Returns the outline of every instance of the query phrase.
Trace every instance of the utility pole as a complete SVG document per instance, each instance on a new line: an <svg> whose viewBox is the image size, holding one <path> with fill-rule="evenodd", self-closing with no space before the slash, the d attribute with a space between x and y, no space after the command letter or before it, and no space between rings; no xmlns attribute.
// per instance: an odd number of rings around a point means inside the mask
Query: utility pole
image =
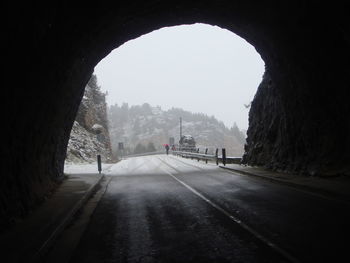
<svg viewBox="0 0 350 263"><path fill-rule="evenodd" d="M182 137L182 117L180 117L180 141Z"/></svg>
<svg viewBox="0 0 350 263"><path fill-rule="evenodd" d="M182 150L182 140L181 142L182 138L182 117L180 117L180 133L179 146L181 152Z"/></svg>

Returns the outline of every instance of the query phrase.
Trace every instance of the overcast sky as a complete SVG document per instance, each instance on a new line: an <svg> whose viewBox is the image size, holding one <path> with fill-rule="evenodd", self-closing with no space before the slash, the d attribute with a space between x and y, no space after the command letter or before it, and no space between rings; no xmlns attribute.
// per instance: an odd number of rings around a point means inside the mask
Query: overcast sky
<svg viewBox="0 0 350 263"><path fill-rule="evenodd" d="M258 86L261 81L264 70L264 63L254 47L230 31L214 26L198 24L164 28L158 30L126 43L113 51L96 66L94 72L103 91L108 91L107 104L112 105L116 103L120 105L125 101L130 105L139 105L146 102L153 106L161 106L162 109L166 110L172 107L179 107L192 112L201 112L215 117L224 122L227 127L231 127L235 121L241 129L248 129L248 111L243 104L249 104L253 98Z"/></svg>

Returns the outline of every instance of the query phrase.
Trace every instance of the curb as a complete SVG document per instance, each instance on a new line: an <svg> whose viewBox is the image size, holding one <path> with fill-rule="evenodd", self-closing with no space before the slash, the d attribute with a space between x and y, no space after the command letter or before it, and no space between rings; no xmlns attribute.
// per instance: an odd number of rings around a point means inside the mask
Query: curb
<svg viewBox="0 0 350 263"><path fill-rule="evenodd" d="M277 183L282 184L301 190L314 194L315 194L327 199L331 199L336 201L345 203L349 205L350 203L349 197L324 189L319 188L307 185L306 185L295 183L281 179L275 178L268 176L256 174L252 172L243 171L238 169L233 168L229 168L224 166L219 165L219 167L223 169L228 170L245 175L255 177L262 178L262 179Z"/></svg>
<svg viewBox="0 0 350 263"><path fill-rule="evenodd" d="M47 252L49 248L60 234L70 222L73 217L76 213L86 202L100 183L105 176L103 173L90 187L85 193L83 196L74 206L68 213L61 222L41 246L35 254L32 259L33 263L39 261L42 257Z"/></svg>
<svg viewBox="0 0 350 263"><path fill-rule="evenodd" d="M287 180L283 180L271 177L271 176L260 175L252 172L249 172L233 168L229 168L221 165L219 165L220 168L236 172L244 175L258 177L275 182L282 183L283 183L290 186L301 187L305 187L302 185L286 181ZM305 186L306 187L312 189L316 189L314 188Z"/></svg>

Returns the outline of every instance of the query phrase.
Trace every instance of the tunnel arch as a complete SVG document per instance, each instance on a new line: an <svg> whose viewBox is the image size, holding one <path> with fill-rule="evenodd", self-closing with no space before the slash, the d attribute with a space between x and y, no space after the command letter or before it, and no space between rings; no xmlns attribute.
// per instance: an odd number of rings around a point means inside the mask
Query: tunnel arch
<svg viewBox="0 0 350 263"><path fill-rule="evenodd" d="M8 41L7 50L12 55L6 62L8 66L7 78L12 80L11 89L6 92L7 101L2 105L6 111L4 132L7 139L2 148L1 216L6 224L11 217L25 214L52 189L55 181L62 177L65 152L71 128L86 84L96 64L112 50L129 40L163 27L197 23L216 25L234 32L254 46L265 62L266 68L265 76L252 105L244 163L258 165L280 170L310 174L331 175L348 174L350 161L349 146L349 112L348 93L350 68L348 63L350 56L349 46L350 38L346 6L327 5L290 1L279 3L263 1L252 4L246 1L223 1L150 1L139 4L135 2L118 2L115 7L98 4L89 6L81 6L77 9L63 3L47 6L17 5L7 6L7 24ZM334 14L332 21L326 19Z"/></svg>
<svg viewBox="0 0 350 263"><path fill-rule="evenodd" d="M109 93L106 99L109 106L126 102L130 105L141 105L146 102L154 106L159 105L164 111L173 108L182 108L192 112L200 112L215 117L229 127L236 123L240 129L247 130L249 106L243 107L250 104L262 79L265 66L260 56L250 44L230 31L211 25L195 23L195 24L162 28L127 42L110 53L95 66L94 73L98 79L102 91Z"/></svg>

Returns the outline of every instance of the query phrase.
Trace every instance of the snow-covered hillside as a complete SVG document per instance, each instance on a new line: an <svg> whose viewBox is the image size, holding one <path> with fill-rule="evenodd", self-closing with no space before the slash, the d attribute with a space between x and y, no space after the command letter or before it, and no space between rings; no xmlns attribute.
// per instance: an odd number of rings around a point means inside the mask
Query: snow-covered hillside
<svg viewBox="0 0 350 263"><path fill-rule="evenodd" d="M179 140L179 118L182 117L183 134L191 134L195 139L199 148L226 148L229 155L240 156L243 154L243 149L245 141L245 134L234 124L232 128L228 128L221 122L215 118L199 113L192 113L181 109L175 108L165 111L158 107L153 107L146 103L140 106L133 106L129 107L125 102L122 106L114 105L108 108L108 112L112 150L116 152L116 148L119 142L123 142L126 148L126 151L133 152L135 147L139 144L148 145L146 144L153 143L157 149L163 149L163 144L169 143L169 138L173 136L176 144Z"/></svg>
<svg viewBox="0 0 350 263"><path fill-rule="evenodd" d="M70 134L70 138L67 149L66 163L72 163L95 162L98 154L101 155L103 162L110 162L112 159L108 127L107 114L107 107L104 94L100 91L100 88L97 84L97 80L95 75L93 75L85 89L84 96L80 105L78 113Z"/></svg>
<svg viewBox="0 0 350 263"><path fill-rule="evenodd" d="M97 155L99 154L104 162L111 162L111 153L109 149L104 142L98 139L97 135L88 131L75 120L71 133L70 138L68 145L67 152L66 163L73 163L96 162Z"/></svg>

